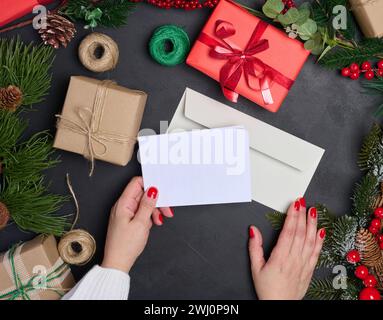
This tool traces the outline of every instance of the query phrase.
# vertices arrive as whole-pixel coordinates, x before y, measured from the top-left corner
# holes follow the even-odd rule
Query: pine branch
[[[336,219],[336,217],[334,214],[330,213],[328,209],[324,205],[320,204],[316,204],[315,206],[317,210],[318,224],[318,228],[325,228],[327,231],[328,233],[332,228],[333,224]]]
[[[376,38],[372,38],[362,42],[353,49],[349,48],[343,48],[334,50],[323,57],[319,62],[321,64],[326,67],[330,69],[339,69],[348,66],[354,62],[361,64],[363,62],[367,60],[372,60],[383,57],[383,39]]]
[[[32,231],[37,233],[52,234],[59,236],[63,234],[70,226],[67,216],[59,216],[54,214],[68,198],[58,195],[48,194],[42,178],[36,183],[19,183],[9,180],[7,186],[0,195],[0,201],[6,205],[11,213],[11,217],[20,228],[26,231]]]
[[[8,177],[11,177],[13,183],[17,182],[18,183],[26,182],[33,183],[39,181],[41,178],[41,171],[45,170],[57,164],[59,162],[50,158],[54,152],[50,138],[50,136],[45,132],[41,132],[36,134],[26,141],[18,145],[12,152],[12,156],[4,157],[4,169],[3,174],[6,181]]]
[[[0,159],[5,157],[16,144],[20,138],[24,130],[26,129],[27,125],[25,121],[20,120],[17,114],[9,112],[5,110],[0,110]]]
[[[377,188],[379,181],[375,176],[369,173],[361,180],[361,182],[356,185],[352,199],[353,201],[353,214],[359,219],[360,223],[360,227],[364,227],[372,211],[375,200],[378,192]]]
[[[329,237],[329,242],[331,245],[334,256],[338,256],[340,260],[344,260],[346,255],[349,251],[355,247],[355,238],[357,231],[359,228],[358,220],[357,218],[345,215],[337,218],[333,225],[333,230]]]
[[[332,279],[314,279],[310,284],[309,288],[307,292],[306,296],[311,299],[322,300],[339,300],[343,291],[340,289],[335,289],[332,282]]]
[[[32,44],[26,45],[19,38],[11,39],[0,39],[0,87],[6,87],[9,85],[14,85],[20,88],[23,94],[22,105],[29,105],[40,102],[47,93],[50,87],[51,81],[51,76],[49,72],[53,62],[53,50],[51,47],[42,45],[34,46]]]
[[[267,219],[271,224],[274,230],[281,230],[283,226],[286,216],[286,214],[276,211],[266,214],[266,217]]]
[[[366,89],[368,93],[372,94],[381,95],[383,101],[383,78],[381,77],[378,78],[373,80],[363,82],[362,86]],[[383,115],[383,103],[380,105],[379,105],[375,113],[375,116],[380,117],[382,117]]]
[[[125,25],[129,15],[135,8],[137,4],[126,0],[103,0],[99,1],[81,0],[69,0],[67,6],[59,11],[74,21],[82,20],[89,24],[90,27],[94,27],[98,25],[105,27],[117,28]],[[98,10],[97,16],[93,15],[94,10]]]
[[[374,160],[378,151],[379,151],[381,143],[383,137],[383,133],[381,128],[378,124],[374,124],[366,138],[365,138],[359,155],[358,166],[363,170],[367,170],[371,168],[374,164]],[[383,85],[382,88],[383,90]]]

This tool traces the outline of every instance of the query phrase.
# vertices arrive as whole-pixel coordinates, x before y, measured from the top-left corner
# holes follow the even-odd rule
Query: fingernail
[[[299,199],[300,204],[304,209],[306,207],[306,203],[305,198],[304,199],[303,197]]]
[[[171,216],[173,217],[174,216],[174,212],[172,208],[168,208],[170,209]]]
[[[294,207],[297,212],[299,210],[301,205],[300,203],[301,202],[297,200],[296,202],[295,200]]]
[[[160,222],[163,223],[163,215],[161,214],[160,213],[159,218]]]
[[[325,237],[326,233],[326,232],[325,228],[322,228],[319,235],[320,235],[320,238],[323,239]]]
[[[315,207],[311,207],[313,208],[310,208],[310,215],[314,220],[317,216],[317,209]]]
[[[254,230],[251,226],[249,229],[249,236],[250,238],[254,238],[255,236]]]
[[[147,195],[149,198],[156,199],[158,192],[157,188],[153,187],[150,187],[147,192]]]

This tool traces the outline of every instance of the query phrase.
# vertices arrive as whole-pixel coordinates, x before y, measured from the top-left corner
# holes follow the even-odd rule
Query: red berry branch
[[[283,4],[284,2],[285,7],[282,12],[282,14],[284,14],[291,8],[296,7],[295,2],[292,0],[282,0]]]
[[[377,64],[377,68],[373,68],[371,63],[368,61],[363,62],[360,66],[356,63],[353,63],[348,67],[343,68],[341,71],[342,76],[347,77],[348,77],[353,80],[358,80],[362,72],[364,75],[365,79],[370,80],[374,79],[376,75],[378,77],[383,77],[383,60],[380,60]]]
[[[351,264],[357,265],[355,269],[354,274],[357,278],[361,280],[365,288],[362,289],[359,294],[359,300],[380,300],[381,298],[379,291],[375,288],[379,286],[377,277],[374,274],[370,273],[368,266],[372,267],[371,266],[371,261],[365,260],[371,258],[376,252],[372,253],[371,252],[363,259],[359,250],[353,249],[348,252],[346,256],[346,260]],[[374,216],[372,219],[368,228],[368,232],[375,236],[375,240],[370,238],[372,242],[376,241],[378,243],[381,250],[383,249],[383,234],[380,233],[382,224],[383,214],[383,207],[377,207],[374,212]],[[365,241],[363,250],[369,249],[366,233],[362,232]],[[382,256],[378,248],[376,250],[379,256]],[[381,279],[381,275],[378,275],[379,279]],[[367,64],[364,66],[367,67]]]
[[[212,8],[216,6],[218,4],[219,0],[201,0],[203,1],[197,0],[131,0],[129,1],[137,3],[142,2],[146,2],[159,8],[166,9],[176,8],[177,9],[192,10],[204,8]]]

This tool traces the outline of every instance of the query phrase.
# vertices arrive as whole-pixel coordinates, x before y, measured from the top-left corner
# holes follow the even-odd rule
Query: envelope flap
[[[187,87],[185,102],[185,117],[204,126],[209,128],[242,125],[249,131],[249,140],[251,148],[298,170],[303,171],[317,164],[325,151],[318,147],[292,135],[245,114],[226,105],[216,101]]]

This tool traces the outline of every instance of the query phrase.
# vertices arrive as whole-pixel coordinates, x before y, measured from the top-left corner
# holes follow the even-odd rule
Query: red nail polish
[[[161,214],[160,213],[159,218],[160,222],[163,223],[163,215]]]
[[[300,201],[295,201],[294,206],[295,210],[298,211],[299,210],[301,205],[300,206]]]
[[[323,239],[325,237],[326,233],[326,232],[325,228],[322,228],[319,235],[320,235],[320,238]]]
[[[147,192],[147,195],[149,198],[156,199],[158,192],[157,188],[153,187],[150,187]]]
[[[254,238],[255,236],[255,235],[254,231],[252,227],[250,227],[249,230],[249,236],[250,238]]]
[[[310,210],[310,215],[314,220],[317,216],[317,209],[314,207],[313,206]]]
[[[300,204],[304,209],[306,207],[306,203],[305,198],[304,199],[303,197],[299,199]]]

